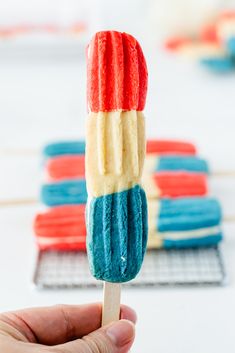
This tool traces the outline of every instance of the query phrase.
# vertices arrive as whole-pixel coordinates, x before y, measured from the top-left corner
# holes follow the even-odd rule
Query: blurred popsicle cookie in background
[[[232,11],[227,11],[222,13],[219,17],[217,25],[217,30],[218,36],[220,40],[224,45],[228,51],[231,56],[235,59],[235,10],[230,10]]]
[[[196,60],[202,65],[215,72],[222,73],[226,73],[235,70],[235,11],[233,10],[229,10],[217,14],[217,15],[214,19],[198,29],[198,35],[193,37],[187,36],[172,37],[166,40],[165,47],[168,51],[173,51],[179,54],[191,57]]]
[[[207,246],[216,245],[222,240],[222,231],[221,227],[222,217],[221,207],[219,203],[216,199],[207,197],[199,198],[188,198],[172,199],[148,200],[148,223],[149,227],[147,248],[151,249],[162,248],[181,248]],[[37,245],[41,250],[50,249],[65,251],[70,250],[86,250],[85,204],[79,205],[68,205],[55,207],[43,212],[37,214],[34,220],[34,231]]]
[[[164,172],[149,174],[143,174],[142,184],[148,198],[178,197],[189,196],[205,196],[208,192],[207,177],[203,174],[198,173],[176,172]],[[43,204],[50,207],[66,204],[78,204],[85,203],[87,199],[87,185],[86,180],[81,178],[82,179],[69,179],[42,185],[41,189],[40,198]]]
[[[222,215],[220,203],[216,199],[207,197],[199,198],[192,198],[188,197],[186,198],[176,199],[148,200],[148,221],[149,227],[148,248],[185,248],[216,245],[222,240],[222,227],[221,229]]]
[[[55,207],[41,213],[37,214],[34,220],[34,232],[36,236],[36,242],[39,249],[43,250],[47,249],[60,250],[66,251],[67,250],[86,250],[86,236],[85,213],[85,203],[78,205],[66,205]]]
[[[190,58],[197,61],[197,62],[211,70],[217,72],[228,72],[234,69],[234,63],[233,59],[224,46],[216,42],[209,42],[204,40],[196,39],[190,39],[186,40],[185,38],[171,38],[166,42],[165,46],[167,50],[173,51],[182,56]]]

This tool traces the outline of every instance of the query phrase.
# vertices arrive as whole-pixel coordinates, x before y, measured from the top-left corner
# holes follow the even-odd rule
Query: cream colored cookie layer
[[[194,230],[186,231],[164,232],[159,232],[153,229],[154,228],[149,228],[148,241],[148,248],[157,248],[161,247],[162,243],[163,243],[164,239],[173,240],[181,240],[197,238],[201,238],[211,235],[209,236],[215,235],[221,232],[221,230],[220,226],[216,226],[212,227],[204,228]]]
[[[159,157],[155,154],[147,154],[145,158],[145,161],[143,171],[143,175],[147,174],[151,174],[155,172],[157,169],[157,168],[159,161]]]
[[[145,153],[145,124],[143,112],[131,111],[124,112],[122,111],[115,112],[108,112],[90,113],[87,120],[86,157],[86,173],[87,187],[89,196],[97,197],[129,189],[140,183],[143,168]]]
[[[231,19],[227,19],[221,20],[218,26],[218,31],[219,37],[223,40],[225,40],[232,36],[235,36],[235,18]]]
[[[84,243],[85,241],[85,236],[68,236],[64,237],[53,237],[49,238],[43,237],[37,237],[37,240],[38,244],[43,245],[47,245],[61,243],[66,243],[70,244],[75,243]]]
[[[210,56],[216,57],[220,57],[225,55],[225,50],[220,46],[216,44],[202,43],[198,42],[200,43],[195,43],[184,45],[179,49],[179,52],[184,55],[187,56],[191,57],[195,59],[199,59],[203,57],[212,57]]]
[[[156,231],[157,227],[157,222],[160,209],[160,201],[154,200],[148,200],[148,229]]]
[[[162,248],[163,244],[163,238],[160,236],[152,235],[150,231],[148,234],[147,250],[148,249],[157,249]]]
[[[157,234],[156,235],[157,223],[158,217],[160,209],[160,201],[154,200],[148,200],[148,248],[158,248],[162,247],[162,237]],[[150,238],[150,242],[149,244],[149,240]]]
[[[150,199],[159,198],[161,194],[161,192],[159,188],[158,188],[156,183],[154,180],[153,175],[145,174],[144,172],[142,179],[142,184],[146,194],[147,198]]]

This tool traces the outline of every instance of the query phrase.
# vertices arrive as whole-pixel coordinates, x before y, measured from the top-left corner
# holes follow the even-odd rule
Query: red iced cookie
[[[46,212],[38,214],[35,218],[34,223],[34,231],[36,236],[36,240],[38,245],[40,249],[56,249],[65,250],[69,249],[86,250],[86,236],[85,213],[85,205],[71,205],[69,206],[61,206],[53,208]]]
[[[104,31],[96,33],[92,39],[87,51],[87,90],[88,110],[93,112],[122,110],[126,111],[133,110],[143,111],[146,99],[148,74],[145,59],[141,47],[134,37],[128,34],[115,31]]]
[[[185,155],[195,155],[196,153],[196,148],[194,144],[188,142],[173,140],[148,140],[147,143],[147,153],[149,154],[154,153],[162,155],[164,154]]]
[[[205,175],[199,174],[188,173],[178,172],[172,172],[168,173],[162,172],[163,173],[158,173],[153,176],[158,188],[159,188],[161,193],[160,196],[163,197],[181,197],[198,196],[207,195],[207,180]]]
[[[218,44],[220,43],[220,40],[218,34],[217,28],[217,24],[210,24],[208,25],[203,27],[200,34],[200,39],[204,42],[206,42]]]
[[[222,12],[219,16],[219,20],[223,19],[222,20],[226,19],[227,20],[231,20],[235,19],[235,10],[229,10]]]
[[[175,51],[183,47],[183,46],[187,46],[188,44],[192,44],[192,39],[187,37],[174,37],[167,39],[165,43],[165,47],[166,49],[171,51]]]
[[[72,178],[77,177],[84,177],[85,175],[85,156],[83,155],[73,155],[69,156],[61,156],[50,159],[47,163],[46,167],[48,175],[52,180],[59,180]]]

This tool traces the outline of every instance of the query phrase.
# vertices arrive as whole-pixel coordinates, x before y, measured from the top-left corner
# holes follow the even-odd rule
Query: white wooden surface
[[[37,196],[40,182],[40,156],[37,152],[44,142],[59,138],[78,138],[84,136],[84,124],[86,115],[85,92],[85,64],[79,59],[66,62],[58,60],[44,61],[36,59],[32,62],[20,61],[16,64],[13,59],[0,62],[0,156],[1,162],[0,185],[0,199],[20,197]],[[235,76],[214,76],[189,63],[184,63],[158,53],[155,63],[152,56],[150,67],[150,88],[146,111],[147,131],[149,136],[186,138],[197,143],[202,155],[209,159],[214,170],[235,168],[234,150],[235,146],[234,132],[235,128]],[[235,224],[225,224],[224,229],[226,238],[223,247],[228,273],[228,285],[223,288],[123,290],[122,302],[132,305],[138,312],[137,338],[132,352],[167,353],[217,353],[234,351],[235,284]],[[102,300],[102,292],[98,290],[48,291],[35,291],[31,282],[35,252],[32,228],[33,216],[42,206],[33,206],[0,208],[1,239],[0,254],[0,311],[32,306],[51,305],[58,303],[81,303]],[[211,192],[222,200],[225,215],[235,215],[235,178],[212,178],[210,182]],[[19,154],[6,157],[1,154],[2,149],[32,149],[32,154],[23,156]]]

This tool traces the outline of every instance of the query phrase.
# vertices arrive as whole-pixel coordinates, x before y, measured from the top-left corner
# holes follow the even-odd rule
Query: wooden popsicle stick
[[[225,215],[223,218],[223,222],[228,223],[230,223],[235,222],[235,215],[231,214],[233,215]]]
[[[121,285],[120,283],[116,283],[104,282],[103,300],[102,317],[102,326],[104,326],[114,321],[118,321],[120,318],[120,309],[121,289]]]
[[[37,155],[42,151],[34,149],[30,149],[24,148],[26,149],[19,149],[8,148],[4,149],[0,149],[0,155],[5,156],[22,156]],[[216,170],[212,171],[210,175],[216,177],[235,177],[235,170],[228,170],[224,169],[226,170]],[[148,155],[151,156],[151,154]]]
[[[31,156],[38,155],[42,152],[40,150],[32,149],[26,149],[28,148],[22,149],[7,148],[5,149],[0,149],[0,155],[3,156]]]
[[[214,177],[235,177],[235,170],[215,170],[214,172],[213,170],[211,175]]]
[[[23,198],[21,199],[10,199],[0,200],[0,207],[17,206],[30,205],[38,203],[38,199],[36,198]]]

